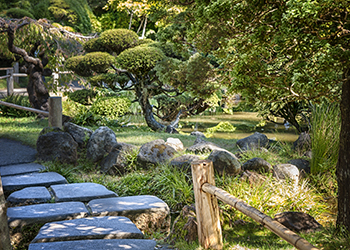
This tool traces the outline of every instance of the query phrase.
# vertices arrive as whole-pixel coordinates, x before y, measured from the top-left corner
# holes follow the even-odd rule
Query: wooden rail
[[[301,237],[270,217],[258,210],[252,207],[221,189],[215,186],[213,163],[209,160],[200,160],[191,163],[193,181],[193,185],[195,197],[198,228],[198,234],[199,242],[204,248],[223,249],[222,238],[217,200],[218,199],[230,205],[239,211],[248,216],[291,244],[301,250],[319,250],[317,248]]]

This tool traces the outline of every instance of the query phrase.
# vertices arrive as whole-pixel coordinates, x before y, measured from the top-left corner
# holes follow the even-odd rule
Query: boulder
[[[174,155],[177,151],[172,147],[166,144],[165,145],[165,141],[161,139],[157,139],[157,140],[152,141],[142,145],[137,156],[137,160],[139,164],[143,167],[147,168],[149,166],[147,165],[152,165],[164,163],[170,161],[173,157]]]
[[[88,142],[87,147],[87,158],[92,160],[93,162],[97,162],[101,160],[105,155],[109,154],[116,145],[117,143],[116,137],[114,131],[104,125],[93,132]]]
[[[258,172],[260,173],[263,172],[267,173],[268,172],[272,172],[272,165],[268,162],[261,158],[256,157],[249,160],[242,165],[242,168],[244,171],[247,170]]]
[[[118,143],[112,150],[101,162],[101,172],[111,174],[113,175],[118,174],[123,174],[127,172],[128,162],[126,155],[131,153],[138,148],[136,146],[124,143]]]
[[[322,228],[322,226],[311,216],[305,213],[301,212],[282,212],[284,213],[276,214],[274,219],[289,229],[297,233],[301,232],[306,233],[310,233],[318,230]]]
[[[194,241],[198,239],[198,228],[196,219],[195,206],[193,203],[191,206],[187,205],[183,207],[181,211],[179,216],[174,221],[172,229],[169,235],[165,240],[171,244],[174,244],[180,240],[184,240],[188,242],[190,242]]]
[[[310,151],[311,149],[311,138],[309,133],[305,132],[304,132],[300,134],[298,138],[293,144],[293,149],[298,151],[299,152],[303,152]]]
[[[193,131],[193,133],[192,131],[190,135],[198,137],[206,138],[206,135],[205,137],[204,133],[197,131]]]
[[[196,154],[203,154],[212,152],[214,150],[225,150],[221,148],[213,143],[205,141],[198,143],[186,149],[186,152],[188,152]]]
[[[240,172],[241,168],[241,165],[235,155],[228,151],[224,150],[213,150],[209,156],[207,158],[213,162],[213,166],[216,172],[217,172],[221,175],[225,173],[225,174],[234,175]]]
[[[280,180],[290,179],[290,180],[294,181],[295,184],[297,184],[299,180],[299,175],[300,175],[299,171],[297,167],[291,164],[278,164],[273,167],[273,176]]]
[[[78,144],[79,148],[85,148],[87,144],[87,143],[91,136],[93,132],[93,131],[87,128],[82,127],[70,122],[68,122],[64,124],[64,131],[70,134],[73,138]]]
[[[62,163],[75,164],[77,160],[77,152],[78,144],[74,140],[71,135],[65,132],[51,132],[44,134],[40,135],[36,143],[37,153],[37,159],[44,161],[50,161],[57,160]]]
[[[242,139],[238,140],[236,143],[237,146],[242,150],[259,149],[257,148],[269,146],[268,145],[269,141],[266,135],[262,134],[258,132],[255,132],[254,134]]]
[[[205,138],[203,137],[197,137],[193,144],[194,145],[201,143],[208,142],[202,138]]]
[[[182,170],[187,171],[187,173],[191,173],[191,162],[195,161],[200,160],[200,157],[196,155],[186,154],[181,156],[180,156],[173,159],[170,163],[170,165],[178,168]]]
[[[174,148],[177,151],[182,151],[184,150],[184,146],[182,142],[177,138],[167,138],[167,140],[165,144],[170,146]]]
[[[39,136],[52,132],[63,132],[63,130],[58,127],[46,127],[44,128],[40,131]]]
[[[293,159],[288,162],[288,163],[293,165],[297,167],[301,173],[301,171],[302,171],[307,174],[311,173],[310,172],[310,162],[308,160],[302,159]]]

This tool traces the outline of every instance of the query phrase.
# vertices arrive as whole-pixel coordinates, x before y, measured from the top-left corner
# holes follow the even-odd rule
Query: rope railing
[[[200,160],[191,163],[193,181],[193,185],[195,197],[198,228],[198,236],[200,244],[205,248],[219,249],[223,249],[222,237],[217,200],[218,199],[222,201],[251,218],[255,221],[261,224],[266,228],[297,248],[301,250],[319,250],[317,248],[301,237],[269,216],[233,196],[227,192],[215,186],[213,163],[209,160]]]

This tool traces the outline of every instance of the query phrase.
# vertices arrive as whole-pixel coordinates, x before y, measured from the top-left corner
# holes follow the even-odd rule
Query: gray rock
[[[172,147],[177,151],[182,151],[184,150],[184,146],[180,139],[176,138],[167,138],[167,142],[166,140],[165,144]]]
[[[55,132],[64,132],[63,130],[58,127],[47,127],[43,128],[39,134],[39,136],[44,135],[48,133]]]
[[[48,190],[44,187],[29,187],[23,189],[19,191],[14,192],[8,196],[7,201],[13,205],[33,204],[38,203],[45,203],[50,201],[51,200],[51,196]]]
[[[308,151],[306,151],[303,156],[305,156],[311,159],[312,157],[312,151],[310,150]]]
[[[73,138],[78,144],[79,148],[85,148],[89,139],[93,132],[91,129],[86,128],[82,127],[70,122],[68,122],[64,124],[64,131],[70,134]]]
[[[170,165],[178,168],[189,173],[191,173],[191,162],[195,161],[200,160],[200,157],[196,155],[186,154],[181,156],[180,156],[173,159],[170,163]]]
[[[85,240],[67,241],[57,242],[35,243],[30,243],[28,250],[63,250],[61,249],[68,250],[89,250],[93,249],[98,250],[148,250],[156,249],[155,248],[157,244],[156,241],[152,240],[138,239],[97,239],[93,240]]]
[[[225,174],[234,175],[240,172],[241,168],[241,165],[235,155],[228,151],[224,150],[215,150],[211,152],[211,153],[208,157],[208,159],[212,161],[215,171],[221,175],[225,173]]]
[[[160,139],[156,140],[152,141],[142,145],[137,156],[137,160],[140,165],[145,168],[147,168],[149,164],[150,165],[165,163],[171,160],[176,152],[176,151],[173,147],[166,145],[164,140]]]
[[[93,216],[123,216],[127,217],[143,232],[147,232],[149,233],[158,231],[166,233],[170,231],[170,211],[168,206],[165,202],[158,198],[154,196],[148,195],[142,195],[138,196],[133,196],[110,198],[93,200],[88,203],[88,205],[91,210]]]
[[[170,125],[168,125],[165,130],[166,133],[175,134],[179,134],[179,133],[176,129],[176,128]]]
[[[63,132],[50,132],[39,136],[39,137],[36,143],[37,151],[38,152],[37,157],[39,160],[48,161],[57,160],[63,163],[70,163],[75,164],[77,160],[77,150],[78,144],[74,140],[70,134]]]
[[[117,143],[116,137],[114,131],[107,127],[103,126],[93,132],[88,142],[87,149],[87,158],[92,160],[93,162],[97,162],[101,160],[105,155],[109,154],[116,145]]]
[[[205,138],[203,137],[197,137],[193,144],[194,145],[201,143],[203,143],[208,142],[202,138]]]
[[[256,132],[254,134],[242,139],[238,140],[236,143],[237,146],[242,150],[248,150],[255,149],[268,146],[268,143],[269,141],[266,135]]]
[[[41,170],[45,169],[45,166],[35,163],[26,163],[22,164],[19,164],[7,166],[1,166],[0,169],[0,174],[2,177],[7,176],[32,173],[37,172],[38,172]]]
[[[291,164],[278,164],[274,166],[273,167],[273,175],[278,179],[282,180],[289,179],[293,181],[294,181],[295,184],[297,184],[299,180],[299,175],[300,175],[299,171],[297,167]]]
[[[265,173],[272,172],[272,165],[268,162],[261,158],[255,157],[257,158],[253,158],[244,163],[242,167],[243,170],[248,170],[257,172],[261,173],[261,172]]]
[[[190,135],[198,137],[206,138],[206,135],[205,137],[204,133],[197,131],[193,131],[193,133],[192,131]]]
[[[35,161],[36,157],[36,150],[30,146],[24,145],[20,142],[14,141],[8,139],[2,138],[0,138],[0,166],[4,166],[14,164],[29,163]]]
[[[299,152],[303,152],[310,151],[311,149],[311,138],[309,133],[305,132],[304,132],[300,134],[298,138],[293,144],[293,149],[298,151]]]
[[[85,206],[82,202],[66,202],[62,203],[52,203],[40,204],[24,206],[14,207],[10,207],[7,209],[7,213],[9,225],[11,227],[25,226],[26,225],[44,223],[55,221],[86,217],[89,213]]]
[[[6,191],[12,191],[19,190],[26,187],[41,186],[49,187],[49,186],[57,184],[67,184],[67,180],[61,175],[57,173],[53,172],[45,172],[43,173],[33,173],[21,175],[9,176],[2,177],[3,190]]]
[[[138,148],[136,146],[124,143],[118,143],[112,150],[101,162],[101,172],[110,174],[114,175],[115,174],[123,174],[127,172],[127,168],[129,163],[126,157],[126,155],[131,153]]]
[[[302,171],[308,174],[310,173],[310,162],[308,160],[302,159],[292,159],[294,160],[290,160],[288,163],[296,166],[299,170],[300,171]]]
[[[192,146],[186,149],[186,152],[194,153],[195,154],[203,154],[212,152],[214,150],[224,150],[213,143],[204,141],[204,142],[199,143],[195,144]]]
[[[68,241],[90,239],[143,239],[143,234],[127,217],[107,216],[105,217],[83,218],[66,221],[51,222],[44,225],[40,230],[37,236],[33,239],[32,243],[37,243],[59,241]]]
[[[265,181],[266,177],[257,173],[247,170],[243,172],[239,179],[242,181],[247,181],[251,184],[249,185],[259,184]]]
[[[282,212],[284,213],[276,214],[274,219],[289,229],[297,233],[303,232],[304,233],[310,233],[318,230],[322,228],[322,226],[311,216],[305,213],[301,212]]]
[[[86,202],[94,199],[116,197],[117,194],[109,190],[102,185],[95,183],[72,183],[74,184],[52,185],[51,188],[56,202],[77,201]]]

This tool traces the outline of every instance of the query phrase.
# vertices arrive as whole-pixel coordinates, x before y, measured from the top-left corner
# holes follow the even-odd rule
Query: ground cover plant
[[[320,176],[314,175],[301,181],[296,189],[290,184],[277,182],[268,174],[265,181],[257,185],[253,185],[236,177],[216,175],[216,184],[233,195],[272,217],[277,213],[285,211],[303,211],[315,217],[325,228],[321,231],[303,236],[308,241],[321,249],[333,249],[348,248],[350,244],[342,234],[337,233],[334,226],[336,213],[334,201],[336,197],[334,190],[335,180],[328,176],[327,183],[333,183],[333,186],[322,185],[315,185],[322,180]],[[165,164],[157,166],[149,170],[141,169],[135,164],[137,152],[135,151],[128,156],[130,164],[128,171],[121,175],[114,176],[101,174],[98,167],[84,158],[82,153],[76,165],[63,165],[57,162],[42,163],[47,166],[47,171],[55,171],[65,176],[70,183],[77,182],[94,182],[104,185],[109,189],[116,192],[121,196],[148,194],[155,195],[167,202],[172,212],[173,221],[179,214],[182,207],[193,203],[194,199],[190,174],[173,168]],[[296,249],[241,213],[224,204],[219,202],[225,249]],[[33,117],[17,118],[7,118],[0,115],[0,136],[21,141],[34,147],[39,133],[47,124],[47,120],[38,120]],[[146,125],[137,125],[110,127],[115,131],[118,142],[123,142],[139,146],[152,140],[161,138],[166,140],[170,134],[151,131]],[[283,163],[292,158],[301,157],[297,152],[291,150],[291,144],[279,142],[267,152],[258,150],[250,151],[242,155],[241,162],[254,157],[261,157],[272,164]],[[27,249],[22,246],[28,243],[29,238],[35,235],[35,229],[27,229],[20,238],[19,232],[13,232],[17,240],[14,238],[16,249]],[[211,141],[229,150],[234,152],[236,139],[229,139],[207,138]],[[197,242],[188,243],[184,239],[178,238],[174,247],[178,249],[202,249]],[[183,141],[185,147],[191,146],[195,138],[185,134],[170,135]],[[164,240],[165,235],[155,233],[146,237],[157,239],[161,244]],[[97,126],[89,128],[96,130]]]

